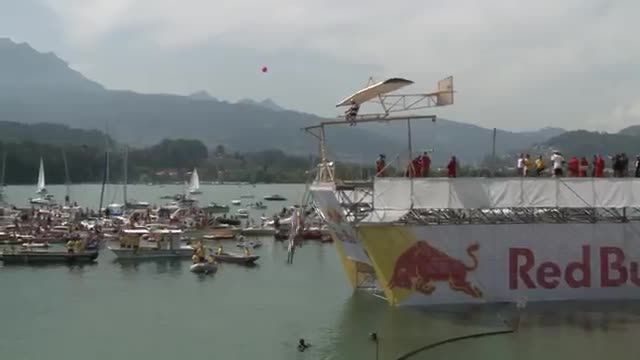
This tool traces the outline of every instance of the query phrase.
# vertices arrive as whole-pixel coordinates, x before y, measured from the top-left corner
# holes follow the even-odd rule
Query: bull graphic
[[[415,244],[401,254],[396,261],[392,277],[389,283],[390,288],[401,288],[419,292],[430,296],[436,289],[434,282],[448,281],[450,289],[463,292],[474,298],[482,298],[482,291],[466,280],[468,272],[473,271],[478,267],[478,261],[475,253],[479,248],[479,244],[471,244],[466,251],[473,263],[470,267],[460,260],[454,258],[425,242],[420,241]]]

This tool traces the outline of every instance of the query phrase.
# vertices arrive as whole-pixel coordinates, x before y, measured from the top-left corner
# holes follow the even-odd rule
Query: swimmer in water
[[[310,344],[305,342],[305,340],[301,338],[300,340],[299,338],[298,350],[301,352],[305,351],[307,348],[311,346]]]

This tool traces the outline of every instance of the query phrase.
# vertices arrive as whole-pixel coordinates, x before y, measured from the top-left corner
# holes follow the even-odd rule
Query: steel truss
[[[615,208],[497,208],[493,209],[412,209],[398,223],[428,225],[451,224],[525,224],[546,223],[557,224],[576,223],[621,222],[640,221],[640,208],[628,208],[623,209]]]

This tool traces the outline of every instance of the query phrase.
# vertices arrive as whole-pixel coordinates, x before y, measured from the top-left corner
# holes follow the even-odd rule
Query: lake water
[[[49,267],[0,266],[0,355],[2,359],[20,360],[63,359],[280,359],[376,359],[375,346],[367,337],[373,330],[379,334],[379,359],[391,360],[427,344],[454,336],[507,329],[503,321],[513,313],[512,308],[446,309],[389,308],[385,301],[365,293],[353,293],[345,278],[333,245],[306,243],[297,251],[293,265],[286,265],[286,245],[265,238],[263,247],[255,251],[260,257],[259,266],[252,269],[225,263],[214,276],[199,276],[188,272],[189,261],[141,263],[137,265],[115,263],[109,251],[102,252],[96,265],[80,267],[55,266]],[[640,328],[640,310],[636,304],[590,305],[529,307],[523,315],[519,331],[514,334],[483,338],[444,346],[415,356],[410,359],[579,359],[635,358],[640,348],[636,338]],[[277,192],[288,198],[287,202],[273,204],[265,213],[270,214],[301,199],[304,186],[300,185],[203,185],[202,203],[213,201],[227,204],[245,194],[254,194],[257,199]],[[129,198],[161,204],[160,195],[182,192],[182,186],[138,186],[129,186]],[[100,186],[80,185],[73,188],[72,195],[81,205],[97,208]],[[34,187],[9,186],[6,190],[10,202],[25,206],[25,199],[33,196]],[[314,345],[302,354],[296,350],[297,340],[302,336]],[[104,202],[121,201],[121,194],[112,186]],[[59,199],[64,198],[64,186],[51,186],[50,191]]]

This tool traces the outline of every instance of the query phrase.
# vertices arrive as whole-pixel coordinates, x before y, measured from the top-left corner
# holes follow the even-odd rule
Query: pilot
[[[349,121],[351,126],[354,126],[356,123],[356,119],[360,106],[355,100],[351,100],[351,104],[350,108],[346,111],[346,120]]]

